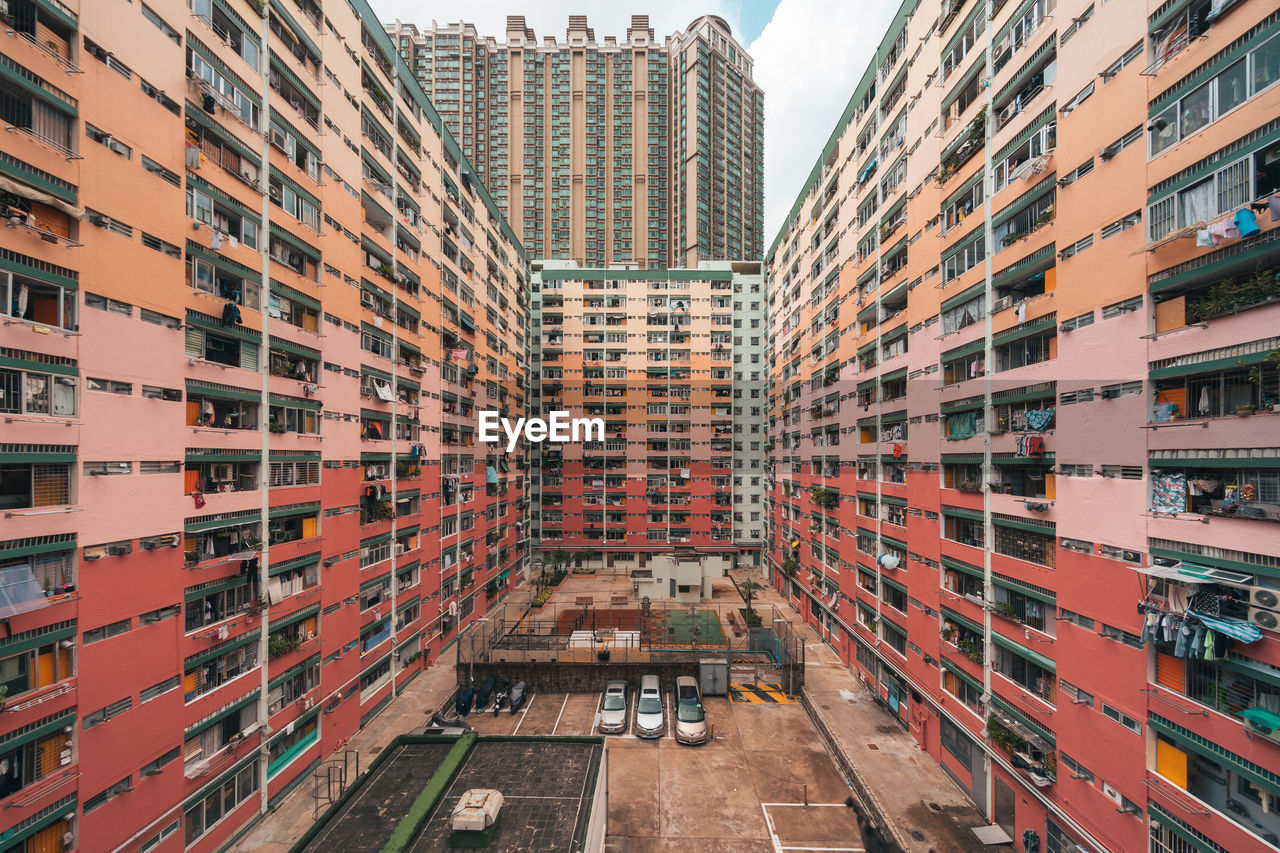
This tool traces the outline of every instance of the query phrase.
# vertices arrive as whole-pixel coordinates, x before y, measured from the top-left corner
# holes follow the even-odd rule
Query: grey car
[[[680,676],[676,682],[676,691],[675,736],[678,743],[692,745],[706,743],[709,738],[709,731],[706,722],[699,688],[696,679],[688,676]]]
[[[627,726],[628,704],[629,691],[627,681],[614,681],[607,684],[602,700],[600,712],[599,730],[603,733],[620,733],[625,732]]]

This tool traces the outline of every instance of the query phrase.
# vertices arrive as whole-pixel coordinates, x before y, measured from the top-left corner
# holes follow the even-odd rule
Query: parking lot
[[[727,697],[705,697],[704,706],[712,737],[709,743],[694,747],[679,745],[673,737],[672,696],[664,693],[667,735],[658,739],[640,739],[631,733],[636,697],[630,696],[627,734],[608,735],[608,851],[623,853],[676,850],[723,851],[864,851],[855,811],[844,804],[849,792],[802,707],[798,704],[730,702]],[[595,728],[601,693],[530,693],[524,707],[514,715],[504,708],[499,714],[473,712],[467,720],[480,734],[563,735],[599,734]]]

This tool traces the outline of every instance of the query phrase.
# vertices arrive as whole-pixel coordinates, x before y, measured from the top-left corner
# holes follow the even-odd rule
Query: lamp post
[[[786,620],[780,617],[773,619],[774,629],[774,633],[776,646],[780,652],[782,648],[780,636],[781,627],[787,624]],[[787,667],[788,679],[788,696],[793,695],[793,669],[794,661],[788,661]],[[781,660],[781,653],[779,657]]]
[[[468,660],[469,674],[469,684],[474,684],[475,633],[471,631],[469,642],[469,656]],[[480,617],[464,626],[459,635],[459,648],[461,648],[461,639],[463,634],[467,634],[473,627],[479,624],[487,623],[488,617]]]

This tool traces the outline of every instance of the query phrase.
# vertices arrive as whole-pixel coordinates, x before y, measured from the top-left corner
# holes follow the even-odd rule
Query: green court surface
[[[725,637],[715,611],[704,609],[692,614],[687,610],[670,610],[655,614],[651,630],[652,642],[654,646],[660,646],[724,645]]]

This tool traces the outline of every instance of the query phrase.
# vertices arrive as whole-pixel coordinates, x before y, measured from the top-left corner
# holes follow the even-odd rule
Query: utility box
[[[699,660],[699,683],[703,695],[727,695],[729,679],[729,665],[727,659],[717,659],[713,658]]]
[[[470,789],[464,793],[452,812],[451,823],[450,848],[478,848],[488,846],[495,832],[504,800],[502,795],[497,789]]]

